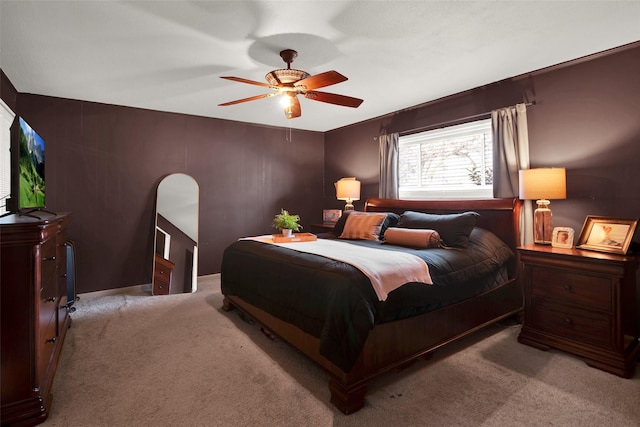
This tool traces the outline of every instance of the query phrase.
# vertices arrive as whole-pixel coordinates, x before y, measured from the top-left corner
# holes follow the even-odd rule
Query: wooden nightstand
[[[636,279],[638,257],[601,253],[575,249],[565,249],[539,245],[527,245],[518,249],[523,268],[525,306],[524,323],[517,341],[545,350],[552,347],[583,357],[588,365],[627,378],[633,375],[635,365],[640,354],[638,304],[637,297],[640,293]]]

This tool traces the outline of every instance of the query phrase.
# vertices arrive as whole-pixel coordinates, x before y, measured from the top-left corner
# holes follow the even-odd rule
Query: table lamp
[[[360,189],[361,183],[354,177],[346,177],[348,178],[343,178],[334,183],[336,190],[336,196],[338,200],[345,200],[346,204],[344,210],[346,211],[351,210],[355,210],[352,202],[360,199]]]
[[[523,200],[536,200],[537,206],[534,212],[534,242],[537,244],[551,244],[553,228],[552,221],[552,214],[550,208],[550,199],[566,199],[566,173],[565,168],[536,168],[536,169],[519,170],[519,198]]]

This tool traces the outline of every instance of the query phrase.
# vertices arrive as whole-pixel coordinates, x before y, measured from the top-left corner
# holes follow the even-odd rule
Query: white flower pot
[[[282,229],[282,235],[285,237],[291,237],[292,235],[293,234],[291,229]]]

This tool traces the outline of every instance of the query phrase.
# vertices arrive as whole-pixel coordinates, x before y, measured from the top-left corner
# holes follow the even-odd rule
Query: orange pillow
[[[382,225],[387,215],[386,213],[375,213],[353,212],[348,215],[342,234],[339,237],[343,239],[376,240],[378,240],[381,231]]]
[[[390,227],[385,231],[384,238],[385,243],[402,246],[405,246],[419,248],[436,248],[443,247],[442,239],[437,231],[429,229],[408,229],[404,228]]]

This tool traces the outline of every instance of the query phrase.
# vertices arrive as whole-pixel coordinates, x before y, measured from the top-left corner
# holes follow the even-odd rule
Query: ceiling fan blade
[[[342,82],[349,79],[336,71],[329,71],[322,73],[318,74],[305,78],[294,83],[294,86],[305,86],[307,90],[310,90],[324,87]]]
[[[293,96],[291,100],[291,105],[284,108],[285,118],[290,119],[296,118],[301,116],[301,108],[299,100],[297,96]]]
[[[356,108],[364,101],[357,98],[336,94],[324,92],[313,91],[305,92],[305,97],[311,100],[313,100],[332,104]]]
[[[230,76],[221,76],[220,78],[238,82],[250,84],[269,88],[274,88],[274,87],[268,84],[243,78]]]
[[[225,106],[234,105],[240,103],[256,100],[264,98],[271,97],[277,95],[277,93],[268,93],[270,94],[265,94],[237,100],[224,103],[220,104],[217,105],[220,106]]]

